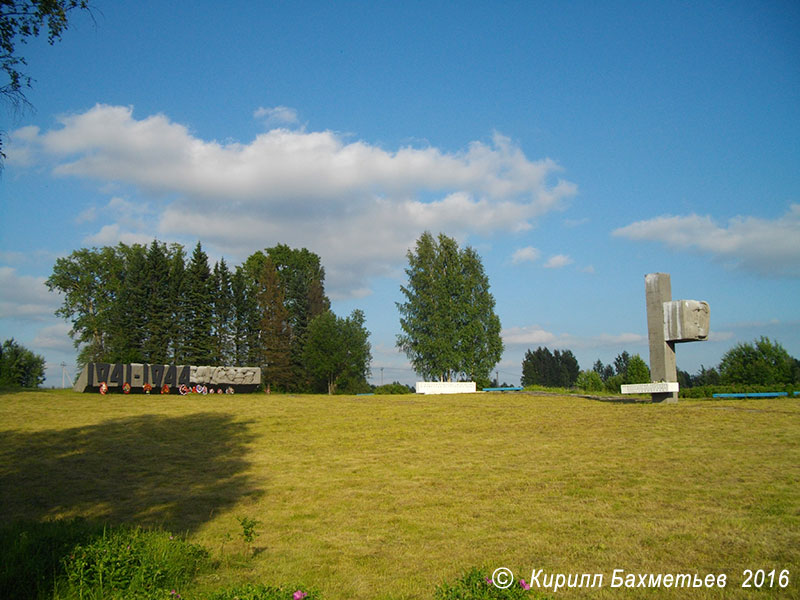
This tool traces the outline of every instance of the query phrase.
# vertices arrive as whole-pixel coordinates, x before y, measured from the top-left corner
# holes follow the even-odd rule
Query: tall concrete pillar
[[[648,328],[651,380],[655,382],[677,382],[677,374],[674,342],[665,340],[665,327],[664,304],[671,301],[671,286],[670,275],[665,273],[652,273],[645,275],[647,320]],[[677,392],[652,393],[653,401],[677,402],[678,398]]]

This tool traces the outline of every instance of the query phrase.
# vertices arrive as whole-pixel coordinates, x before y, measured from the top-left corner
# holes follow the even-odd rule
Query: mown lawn
[[[220,566],[193,584],[198,592],[237,582],[309,581],[329,599],[429,598],[435,586],[475,566],[508,567],[526,577],[536,568],[548,573],[604,573],[603,589],[559,591],[558,597],[641,597],[644,590],[611,589],[611,571],[622,568],[627,573],[727,573],[729,586],[723,591],[655,589],[654,597],[749,598],[754,592],[740,589],[744,569],[790,570],[790,588],[766,590],[756,597],[800,597],[800,399],[702,401],[682,400],[677,405],[615,404],[570,397],[488,394],[428,397],[410,395],[350,397],[259,395],[184,397],[97,395],[43,391],[0,394],[0,525],[18,520],[81,516],[108,522],[162,526],[208,548]],[[258,520],[257,538],[248,546],[241,538],[240,516]]]

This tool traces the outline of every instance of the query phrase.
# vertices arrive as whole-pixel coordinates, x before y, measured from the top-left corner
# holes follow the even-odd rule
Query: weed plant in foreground
[[[438,590],[480,583],[471,566],[506,567],[530,583],[530,573],[604,573],[603,588],[559,590],[558,598],[638,597],[642,592],[609,588],[614,568],[630,573],[726,573],[726,590],[647,590],[653,598],[749,598],[754,591],[741,588],[745,569],[790,570],[791,580],[787,589],[762,589],[758,598],[800,597],[800,399],[707,401],[681,400],[677,405],[613,404],[572,397],[488,394],[429,397],[411,395],[355,397],[248,395],[215,397],[105,396],[42,391],[0,395],[0,525],[80,516],[114,526],[176,532],[208,552],[209,570],[202,569],[179,591],[184,598],[201,598],[251,585],[254,595],[273,585],[291,598],[297,590],[330,600],[437,598]],[[252,519],[258,525],[249,541],[241,534]],[[488,586],[473,592],[495,593]]]

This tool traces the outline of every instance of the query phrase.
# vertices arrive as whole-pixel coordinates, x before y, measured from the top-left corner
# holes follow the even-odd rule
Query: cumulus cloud
[[[658,241],[675,250],[704,254],[728,266],[768,276],[800,277],[800,204],[792,204],[784,215],[773,220],[749,216],[736,216],[723,225],[718,224],[709,216],[690,215],[686,216],[662,216],[647,220],[639,221],[615,230],[612,235],[638,241]]]
[[[646,336],[634,333],[604,334],[593,336],[583,337],[565,333],[558,333],[551,332],[537,325],[507,328],[502,331],[501,335],[506,346],[547,346],[556,348],[591,348],[614,347],[637,344],[647,344]]]
[[[559,254],[550,257],[544,265],[545,268],[549,268],[554,269],[562,268],[574,262],[569,256],[563,254]]]
[[[45,287],[45,278],[19,275],[13,267],[1,266],[0,271],[0,288],[3,292],[0,298],[0,318],[21,318],[38,320],[52,317],[60,302],[60,298],[56,293],[52,293]]]
[[[98,105],[83,113],[62,117],[60,127],[46,132],[26,132],[26,143],[55,159],[55,174],[96,180],[102,184],[133,184],[145,198],[159,198],[157,221],[160,237],[190,232],[226,256],[242,258],[254,250],[280,242],[312,249],[324,258],[330,288],[343,294],[364,293],[368,277],[388,273],[404,260],[406,251],[423,230],[442,231],[463,240],[471,234],[489,235],[530,229],[538,217],[560,208],[576,191],[575,185],[557,177],[561,167],[549,159],[529,160],[512,140],[495,132],[490,142],[474,142],[459,152],[448,152],[432,147],[387,150],[364,141],[347,141],[332,131],[307,132],[276,128],[258,135],[248,144],[198,139],[187,127],[159,114],[137,119],[131,107]],[[121,221],[108,223],[87,242],[99,243],[128,234],[139,236],[144,232]],[[260,118],[282,117],[285,121],[297,115],[284,107],[255,111]]]
[[[539,250],[531,246],[520,248],[514,251],[511,258],[513,264],[519,264],[525,262],[535,262],[540,257],[541,253]]]

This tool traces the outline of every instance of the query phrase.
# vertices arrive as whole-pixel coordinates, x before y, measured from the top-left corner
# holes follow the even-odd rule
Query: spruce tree
[[[184,348],[186,364],[195,365],[208,365],[213,363],[214,354],[212,336],[213,300],[211,286],[211,274],[206,253],[202,249],[200,242],[198,242],[186,270],[185,277],[184,296],[185,300],[184,311],[185,341]]]
[[[111,347],[112,351],[111,362],[128,363],[144,361],[144,349],[147,326],[146,252],[144,247],[138,244],[130,246],[120,243],[117,249],[118,259],[121,266],[118,291],[114,307],[114,324],[111,332]]]
[[[182,246],[178,244],[172,244],[170,248],[169,265],[169,285],[167,290],[171,312],[169,331],[170,345],[170,361],[174,364],[188,364],[186,343],[187,335],[187,324],[186,279],[185,252]]]
[[[144,362],[152,364],[166,364],[169,360],[173,313],[170,294],[170,265],[166,246],[154,239],[147,252],[145,285],[146,293],[146,334],[144,346]]]
[[[258,313],[255,298],[255,287],[244,266],[236,266],[231,282],[233,318],[233,363],[237,366],[251,366],[258,363],[250,360],[258,349]]]
[[[214,348],[213,359],[214,364],[221,365],[231,364],[234,355],[233,340],[233,322],[234,318],[233,295],[231,284],[231,274],[223,257],[214,267],[212,279],[213,313],[212,319]]]

